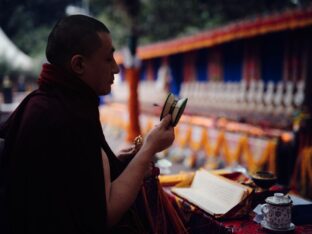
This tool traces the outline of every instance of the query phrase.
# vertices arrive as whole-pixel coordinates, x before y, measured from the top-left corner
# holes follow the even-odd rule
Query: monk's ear
[[[83,74],[85,69],[84,58],[82,55],[75,55],[71,58],[70,65],[72,70],[75,74],[79,75]]]

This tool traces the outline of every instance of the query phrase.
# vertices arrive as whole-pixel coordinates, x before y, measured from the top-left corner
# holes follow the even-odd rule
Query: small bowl
[[[251,175],[251,177],[254,183],[259,187],[263,189],[267,189],[274,185],[276,183],[277,179],[277,177],[273,174],[269,172],[261,171],[259,171]]]

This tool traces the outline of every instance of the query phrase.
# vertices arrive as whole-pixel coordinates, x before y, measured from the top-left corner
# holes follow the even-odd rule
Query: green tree
[[[69,4],[75,2],[72,0],[55,0],[51,1],[39,0],[29,0],[25,1],[19,0],[0,0],[0,25],[13,42],[23,51],[28,54],[34,56],[41,52],[45,43],[49,31],[57,19],[65,14],[65,7]]]
[[[104,22],[111,29],[113,38],[117,48],[126,45],[128,36],[131,32],[132,24],[131,20],[126,12],[135,12],[137,21],[135,22],[137,32],[140,36],[140,45],[144,44],[190,34],[206,29],[224,24],[228,22],[283,10],[287,8],[306,7],[311,3],[311,0],[244,0],[140,0],[140,8],[133,4],[138,1],[128,0],[89,0],[91,14]],[[51,1],[41,0],[0,0],[0,25],[7,34],[17,45],[21,49],[28,54],[33,56],[43,52],[44,47],[48,33],[56,20],[65,14],[65,9],[68,4],[82,5],[82,0],[55,0]],[[120,7],[121,2],[125,3],[124,7]]]

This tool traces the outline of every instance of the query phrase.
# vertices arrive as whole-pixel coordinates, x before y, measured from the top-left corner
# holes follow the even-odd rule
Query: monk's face
[[[105,95],[111,93],[111,86],[114,80],[114,74],[119,73],[119,68],[113,56],[114,50],[111,38],[109,34],[104,32],[98,33],[101,41],[102,46],[98,49],[91,55],[86,58],[85,63],[85,68],[84,73],[82,79],[95,91],[97,95]]]

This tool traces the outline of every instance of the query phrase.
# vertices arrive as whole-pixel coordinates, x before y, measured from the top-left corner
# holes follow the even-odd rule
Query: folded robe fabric
[[[149,194],[145,191],[146,185],[139,194],[135,202],[122,218],[119,223],[109,230],[106,224],[106,207],[105,188],[100,148],[103,148],[109,159],[112,182],[118,177],[125,167],[116,157],[105,140],[99,119],[98,98],[92,90],[80,80],[57,67],[50,64],[44,64],[39,80],[39,89],[28,95],[10,117],[0,128],[0,137],[5,138],[5,146],[0,159],[0,233],[22,234],[26,233],[37,234],[64,233],[68,234],[87,233],[155,233],[156,228],[160,232],[158,224],[167,224],[162,226],[161,233],[182,233],[178,230],[185,231],[183,225],[174,211],[172,206],[165,198],[156,178],[153,178],[154,183],[149,184]],[[157,208],[151,205],[157,200]]]
[[[9,223],[10,233],[68,233],[107,233],[106,218],[106,212],[105,191],[102,162],[100,149],[103,148],[109,158],[112,181],[119,175],[123,167],[110,149],[105,140],[99,120],[98,98],[94,92],[79,79],[50,64],[44,64],[39,80],[39,89],[27,96],[17,109],[0,129],[0,136],[5,138],[5,145],[1,161],[1,184],[3,211],[2,209],[3,222]]]

